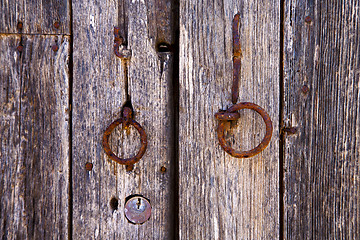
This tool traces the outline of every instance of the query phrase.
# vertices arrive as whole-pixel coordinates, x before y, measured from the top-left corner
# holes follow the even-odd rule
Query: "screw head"
[[[57,30],[60,26],[60,24],[57,20],[54,24],[54,26]]]
[[[57,52],[59,48],[58,45],[54,44],[52,47],[52,50],[55,52]]]
[[[161,166],[160,171],[163,173],[165,173],[167,169],[166,168],[165,166]]]
[[[88,171],[91,171],[93,168],[93,164],[89,162],[88,161],[85,165],[85,169]]]
[[[125,203],[125,207],[124,209],[125,215],[129,222],[133,223],[134,224],[142,224],[148,220],[150,218],[151,214],[151,206],[149,201],[145,198],[141,196],[135,196],[131,198]]]
[[[301,89],[301,91],[305,94],[309,92],[310,90],[308,86],[307,85],[303,85]]]
[[[23,28],[23,24],[20,20],[17,25],[17,29],[20,30],[24,29]]]

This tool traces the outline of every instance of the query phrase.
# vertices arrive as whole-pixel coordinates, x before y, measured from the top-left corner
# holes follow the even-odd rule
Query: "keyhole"
[[[141,200],[142,199],[138,198],[137,205],[138,211],[140,208],[141,204]]]
[[[140,195],[133,195],[126,198],[125,206],[124,210],[125,216],[130,223],[137,224],[142,224],[147,221],[148,221],[151,215],[151,208],[150,201],[142,196]]]

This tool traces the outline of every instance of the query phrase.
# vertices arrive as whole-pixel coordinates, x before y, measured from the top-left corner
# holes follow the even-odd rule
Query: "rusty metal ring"
[[[247,102],[243,102],[234,105],[229,108],[226,112],[232,113],[242,109],[250,109],[255,111],[260,114],[264,121],[266,126],[266,131],[265,135],[263,139],[258,146],[253,149],[246,151],[237,151],[230,147],[226,141],[224,137],[225,123],[228,121],[221,120],[217,129],[218,139],[221,146],[224,150],[232,156],[238,158],[246,158],[251,157],[258,154],[266,148],[269,143],[271,139],[273,129],[272,122],[269,116],[266,111],[259,106],[253,103]]]
[[[109,158],[116,162],[120,164],[127,165],[132,165],[136,163],[141,159],[145,152],[147,147],[147,137],[145,131],[141,126],[141,125],[134,120],[133,119],[129,119],[127,120],[130,125],[134,126],[139,133],[140,134],[141,146],[138,152],[135,156],[126,159],[120,158],[114,154],[110,148],[108,141],[110,135],[115,128],[116,127],[121,124],[126,122],[125,118],[120,118],[111,123],[105,131],[103,137],[103,147],[105,151]]]

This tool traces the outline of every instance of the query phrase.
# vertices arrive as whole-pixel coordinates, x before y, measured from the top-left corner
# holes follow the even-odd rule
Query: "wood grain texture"
[[[70,19],[69,0],[48,0],[44,1],[28,0],[18,0],[14,1],[8,0],[0,0],[0,33],[16,33],[39,34],[39,33],[46,34],[70,34]],[[21,30],[17,28],[18,22],[22,22],[23,26]],[[57,28],[53,27],[55,22],[59,22],[59,27]]]
[[[179,136],[179,217],[180,239],[275,239],[279,237],[279,197],[278,193],[279,183],[279,136],[278,132],[279,100],[279,20],[280,3],[276,0],[268,0],[263,2],[245,1],[238,2],[234,1],[186,1],[180,3],[180,83]],[[270,145],[260,155],[247,159],[235,159],[223,151],[219,145],[216,132],[218,122],[214,119],[214,114],[221,109],[225,109],[231,106],[232,66],[232,19],[238,11],[241,16],[240,39],[243,55],[241,73],[239,102],[250,101],[262,106],[272,118],[274,130]],[[258,115],[248,110],[240,111],[241,117],[237,122],[232,124],[227,136],[237,149],[251,149],[260,143],[265,131],[264,123]]]
[[[284,226],[286,239],[357,239],[360,235],[360,171],[360,141],[360,45],[360,14],[359,1],[287,1],[285,8],[284,68],[285,100],[284,124],[298,128],[296,135],[286,135],[285,156],[285,196],[284,201],[285,205]],[[307,86],[310,91],[301,91],[307,89],[302,86]]]
[[[69,74],[68,70],[69,48],[69,41],[68,37],[46,36],[28,36],[0,35],[0,67],[0,133],[1,137],[0,156],[0,170],[1,174],[0,185],[0,239],[67,239],[68,223],[69,155]],[[55,54],[50,47],[57,42],[59,49]],[[21,41],[24,48],[21,53],[16,49]]]
[[[90,1],[79,1],[73,3],[74,21],[74,69],[73,100],[73,239],[169,239],[173,234],[172,196],[171,189],[173,171],[172,148],[173,140],[171,83],[173,58],[171,53],[159,53],[155,51],[157,39],[150,39],[150,35],[157,36],[155,30],[149,30],[149,6],[153,1],[107,1],[99,3]],[[107,157],[102,147],[102,136],[108,125],[120,116],[120,109],[130,97],[135,114],[135,120],[142,125],[148,136],[147,152],[131,172],[126,172],[124,166],[111,162]],[[149,199],[152,206],[152,217],[142,225],[131,225],[124,216],[125,198],[134,194],[140,194]],[[123,131],[120,126],[111,136],[111,147],[119,156],[128,157],[134,155],[139,147],[139,137],[135,130]],[[132,53],[128,71],[128,85],[124,79],[124,66],[119,58],[114,55],[113,48],[114,37],[113,32],[114,26],[119,26]],[[86,162],[94,163],[92,171],[85,171]],[[159,171],[162,166],[168,169],[165,173]],[[110,204],[111,199],[119,204]],[[126,12],[126,16],[120,15]]]

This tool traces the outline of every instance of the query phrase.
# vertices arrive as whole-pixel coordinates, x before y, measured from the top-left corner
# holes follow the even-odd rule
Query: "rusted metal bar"
[[[282,129],[282,131],[287,133],[290,134],[296,134],[298,129],[296,128],[298,127],[286,127]]]
[[[132,108],[126,107],[124,107],[122,111],[122,117],[124,118],[124,122],[123,124],[125,129],[127,129],[128,128],[130,123],[130,119],[134,118],[133,117],[133,113],[131,109]]]
[[[215,117],[216,119],[224,121],[225,119],[225,121],[238,120],[240,118],[240,114],[237,112],[230,113],[230,112],[225,111],[221,111],[217,113],[216,112]]]
[[[239,93],[239,82],[241,71],[241,59],[242,55],[240,41],[239,27],[240,25],[240,14],[238,13],[234,16],[232,28],[233,36],[233,74],[232,95],[232,104],[236,104],[238,99]]]

